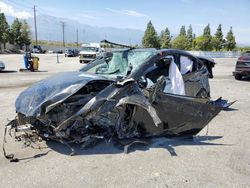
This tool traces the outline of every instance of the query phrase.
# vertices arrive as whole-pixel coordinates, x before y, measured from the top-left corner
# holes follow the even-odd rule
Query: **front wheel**
[[[242,75],[238,74],[236,74],[235,77],[236,80],[241,80],[242,79]]]

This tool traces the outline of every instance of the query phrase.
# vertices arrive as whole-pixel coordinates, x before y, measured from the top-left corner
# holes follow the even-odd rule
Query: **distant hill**
[[[98,42],[101,40],[105,39],[116,42],[127,44],[141,44],[141,40],[145,31],[133,29],[127,29],[108,27],[103,27],[91,26],[91,24],[84,24],[74,20],[64,18],[60,18],[48,15],[37,15],[37,21],[38,39],[41,40],[62,41],[62,27],[61,22],[64,21],[65,23],[65,42],[76,42],[76,31],[78,28],[78,33],[79,43],[86,42]],[[33,18],[29,18],[27,21],[31,28],[33,38],[34,40],[34,22]],[[7,19],[10,25],[13,22],[14,18],[7,15]]]

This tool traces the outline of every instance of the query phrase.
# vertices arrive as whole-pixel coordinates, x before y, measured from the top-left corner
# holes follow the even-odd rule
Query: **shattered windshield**
[[[94,66],[90,66],[90,68],[88,69],[83,69],[80,71],[85,71],[90,73],[94,73],[100,75],[114,77],[120,76],[123,77],[136,70],[138,67],[155,54],[155,51],[141,51],[127,50],[125,51],[117,51],[110,53],[109,54],[109,55],[104,58],[93,61],[92,64],[96,64]]]
[[[99,50],[95,47],[82,47],[81,49],[82,51],[95,52]]]

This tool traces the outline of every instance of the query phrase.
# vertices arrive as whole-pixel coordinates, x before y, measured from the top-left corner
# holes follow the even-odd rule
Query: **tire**
[[[242,75],[238,74],[236,74],[235,77],[236,80],[241,80],[242,79]]]

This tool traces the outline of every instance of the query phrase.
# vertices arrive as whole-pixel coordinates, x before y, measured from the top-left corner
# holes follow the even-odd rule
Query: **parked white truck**
[[[100,56],[102,53],[102,49],[101,51],[100,44],[98,43],[84,43],[84,45],[83,43],[80,51],[79,54],[79,59],[80,63],[88,63],[88,62],[93,60],[97,58],[96,57]]]

